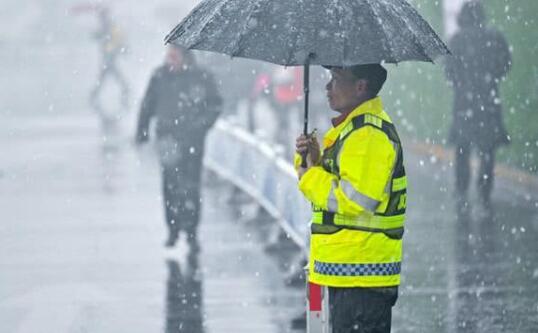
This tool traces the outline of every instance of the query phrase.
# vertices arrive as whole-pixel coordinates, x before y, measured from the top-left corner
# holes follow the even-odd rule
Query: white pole
[[[305,267],[306,285],[307,296],[306,301],[307,327],[306,333],[331,333],[332,329],[330,325],[329,312],[329,294],[328,287],[319,285],[309,282],[308,276],[309,272],[308,267]]]

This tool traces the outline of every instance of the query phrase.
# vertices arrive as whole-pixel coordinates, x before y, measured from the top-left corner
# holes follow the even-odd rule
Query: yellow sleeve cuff
[[[299,154],[295,153],[294,158],[294,166],[296,171],[298,171],[301,165],[302,161],[302,156]]]
[[[312,167],[304,174],[299,182],[299,189],[307,199],[314,205],[323,209],[327,209],[328,203],[328,198],[333,185],[333,182],[337,180],[336,176],[326,171],[321,167]]]

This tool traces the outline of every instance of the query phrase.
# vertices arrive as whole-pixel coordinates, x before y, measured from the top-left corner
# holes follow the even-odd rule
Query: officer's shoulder
[[[347,151],[368,150],[372,149],[376,150],[380,154],[389,154],[386,156],[391,156],[395,153],[393,142],[389,139],[388,135],[379,128],[369,124],[356,129],[345,138],[344,146]]]
[[[353,129],[355,129],[353,134],[358,133],[356,134],[363,135],[375,135],[383,132],[380,128],[372,124],[368,123],[363,123],[362,125],[356,128]]]
[[[377,140],[386,141],[390,141],[388,135],[378,126],[374,124],[370,123],[363,123],[359,126],[354,125],[350,123],[347,127],[342,130],[342,134],[347,135],[346,130],[349,134],[349,139],[354,140],[359,140],[365,142],[364,140],[367,138],[374,138]]]

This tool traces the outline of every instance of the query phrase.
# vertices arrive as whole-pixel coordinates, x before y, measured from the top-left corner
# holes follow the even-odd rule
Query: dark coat
[[[450,132],[449,142],[457,146],[475,146],[482,150],[490,150],[509,142],[507,132],[503,123],[501,102],[499,92],[499,82],[509,71],[511,64],[511,55],[506,41],[502,34],[496,30],[477,24],[470,24],[465,26],[451,39],[449,46],[453,55],[447,58],[446,74],[454,89],[453,122]]]
[[[205,136],[220,114],[222,101],[217,89],[216,84],[211,74],[194,66],[181,71],[170,71],[168,67],[164,65],[155,70],[152,76],[142,103],[138,122],[137,141],[142,142],[148,139],[150,122],[154,117],[156,121],[156,135],[158,139],[169,138],[188,148],[194,147],[199,151],[203,149]]]

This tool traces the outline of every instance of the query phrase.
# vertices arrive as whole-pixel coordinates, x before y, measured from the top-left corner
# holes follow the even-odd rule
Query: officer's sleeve
[[[294,153],[294,167],[297,172],[298,172],[301,166],[303,160],[301,155],[297,153]]]
[[[340,170],[340,177],[327,172],[322,167],[314,167],[304,174],[299,184],[300,189],[306,197],[310,201],[316,206],[326,210],[349,216],[355,216],[367,211],[373,213],[389,194],[385,192],[390,178],[395,160],[395,151],[391,142],[384,133],[369,126],[355,131],[345,140],[338,159],[338,163]]]
[[[330,203],[328,202],[333,184],[337,183],[337,177],[331,173],[327,172],[321,167],[311,167],[302,177],[299,182],[299,188],[303,194],[314,206],[319,207],[325,210],[330,210]]]

